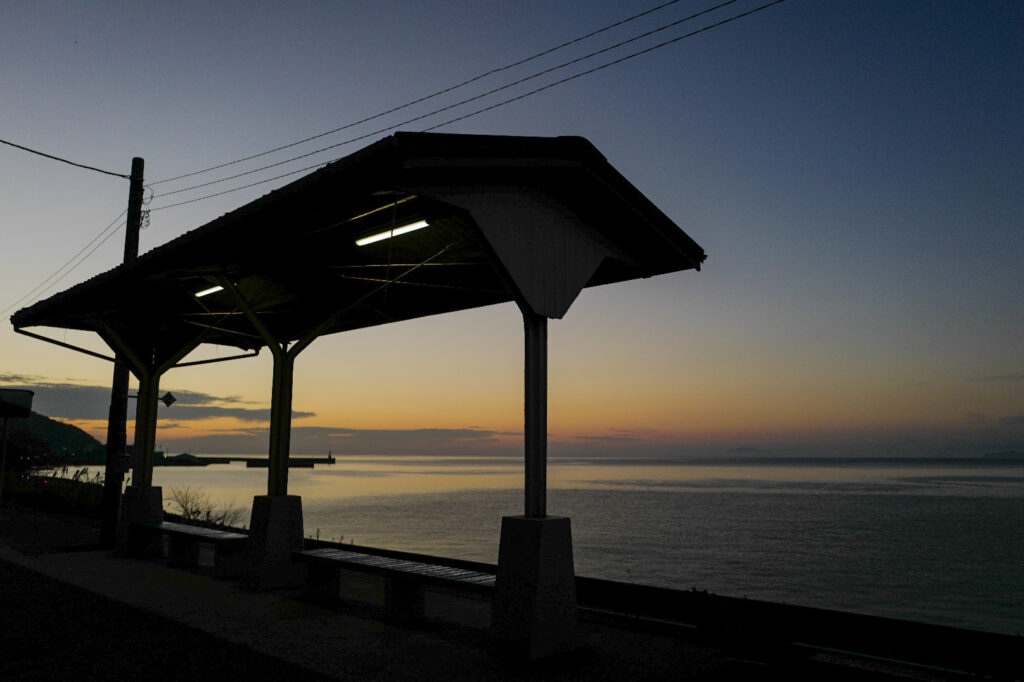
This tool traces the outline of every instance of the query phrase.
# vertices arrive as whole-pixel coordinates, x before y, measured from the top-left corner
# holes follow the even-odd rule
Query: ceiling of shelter
[[[516,300],[547,316],[560,317],[583,287],[700,266],[705,252],[611,167],[589,143],[579,138],[529,138],[401,133],[374,144],[186,234],[126,264],[14,314],[14,327],[48,326],[98,331],[121,330],[137,339],[202,337],[202,341],[255,350],[266,343],[244,310],[246,306],[279,342]],[[224,283],[228,289],[195,295]]]

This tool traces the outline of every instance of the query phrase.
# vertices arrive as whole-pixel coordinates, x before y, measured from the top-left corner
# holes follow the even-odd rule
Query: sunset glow
[[[1024,449],[1024,321],[1019,312],[1024,289],[1022,83],[1024,67],[1017,10],[951,2],[938,12],[932,3],[789,3],[464,118],[468,114],[575,72],[570,68],[456,107],[454,103],[597,49],[581,44],[408,109],[376,115],[606,25],[637,10],[630,2],[598,2],[579,9],[487,2],[459,9],[325,5],[295,13],[281,3],[243,14],[229,6],[46,9],[28,4],[5,13],[0,31],[6,138],[123,173],[134,155],[146,158],[148,223],[140,243],[144,253],[309,172],[300,169],[345,156],[398,129],[499,135],[584,136],[633,184],[709,253],[702,269],[585,290],[549,332],[549,428],[552,453],[693,455],[745,447],[829,452],[842,447],[936,455]],[[518,452],[523,426],[523,335],[519,311],[506,304],[323,337],[299,355],[295,363],[293,452]],[[127,182],[0,146],[3,305],[10,313],[116,266],[124,254],[115,216],[125,209]],[[157,444],[168,451],[265,451],[273,364],[266,351],[257,358],[171,370],[160,381],[179,401],[161,409]],[[36,390],[36,409],[105,438],[111,366],[103,361],[18,335],[7,324],[0,332],[0,385]],[[55,339],[110,355],[104,342],[82,331],[45,329]],[[420,220],[359,239],[365,244],[428,226]],[[616,40],[660,25],[654,16],[618,30]],[[227,357],[233,349],[205,346],[187,359]],[[374,215],[410,199],[383,193]],[[256,153],[251,161],[188,176]]]

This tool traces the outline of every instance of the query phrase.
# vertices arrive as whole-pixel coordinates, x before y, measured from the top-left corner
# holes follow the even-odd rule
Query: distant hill
[[[23,419],[11,419],[8,423],[8,466],[15,468],[41,464],[78,464],[101,463],[105,461],[105,447],[97,439],[75,426],[33,412],[30,417]]]

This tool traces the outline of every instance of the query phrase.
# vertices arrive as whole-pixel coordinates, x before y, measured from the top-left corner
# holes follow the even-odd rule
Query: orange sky
[[[661,452],[709,443],[721,447],[869,438],[932,443],[916,451],[1024,449],[1024,231],[1023,43],[1014,3],[875,3],[869,13],[856,2],[788,3],[471,116],[515,89],[464,106],[454,103],[673,21],[685,10],[671,6],[424,103],[360,125],[355,122],[620,21],[637,10],[628,3],[475,3],[442,10],[421,2],[394,9],[374,3],[270,4],[243,17],[220,3],[130,6],[100,13],[86,3],[54,10],[29,2],[3,13],[0,47],[5,139],[105,169],[126,173],[132,156],[144,156],[153,212],[140,240],[143,253],[289,182],[274,176],[351,153],[395,128],[458,133],[586,137],[634,185],[709,254],[703,269],[585,291],[564,318],[550,326],[550,428],[553,442]],[[297,359],[294,408],[316,415],[296,420],[296,427],[350,428],[349,441],[418,429],[446,429],[456,445],[476,432],[517,432],[522,422],[522,325],[514,306],[499,306],[320,339]],[[122,233],[105,229],[125,209],[126,181],[0,146],[0,307],[9,313],[115,266],[122,259]],[[270,360],[252,360],[171,371],[163,389],[195,395],[163,412],[158,441],[186,448],[229,428],[248,435],[269,403]],[[106,398],[80,389],[109,385],[111,368],[104,362],[17,335],[0,324],[0,385],[39,387],[36,403],[101,435]],[[157,182],[313,136],[305,143],[181,181]],[[603,56],[530,81],[539,87],[599,63]],[[81,333],[46,330],[55,337],[107,350]],[[312,429],[296,434],[315,449],[333,441]],[[435,436],[409,432],[395,446]],[[204,419],[212,405],[233,416]],[[642,40],[606,57],[650,44]]]

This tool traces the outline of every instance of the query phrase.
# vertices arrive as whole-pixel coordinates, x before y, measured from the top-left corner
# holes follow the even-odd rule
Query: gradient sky
[[[438,128],[441,132],[584,137],[710,254],[703,270],[584,291],[566,317],[551,324],[550,427],[553,453],[704,454],[738,447],[864,454],[971,454],[1024,447],[1024,5],[1020,2],[791,1],[483,114]],[[239,158],[351,123],[565,42],[654,6],[657,2],[276,2],[87,3],[14,0],[0,5],[0,138],[90,165],[127,174],[132,156],[145,157],[147,183]],[[296,363],[294,452],[515,452],[522,421],[521,325],[517,308],[508,305],[321,338]],[[24,297],[99,234],[125,208],[128,182],[0,146],[0,306],[5,318],[37,297]],[[293,163],[200,190],[167,196],[161,194],[362,136],[682,18],[712,4],[686,0],[541,59],[403,111],[246,164],[153,188],[151,223],[140,240],[146,251],[286,183],[285,179],[164,211],[158,207],[344,156],[384,136],[383,132]],[[271,372],[266,354],[257,360],[171,371],[161,384],[183,399],[163,413],[157,442],[170,450],[263,451]],[[0,326],[0,386],[35,386],[38,410],[102,434],[111,369],[105,362],[15,335],[7,322]],[[743,0],[699,20],[400,129],[420,130],[762,4]],[[54,294],[119,262],[124,232],[118,232],[61,281],[36,293]],[[67,340],[97,346],[83,334],[67,333]]]

